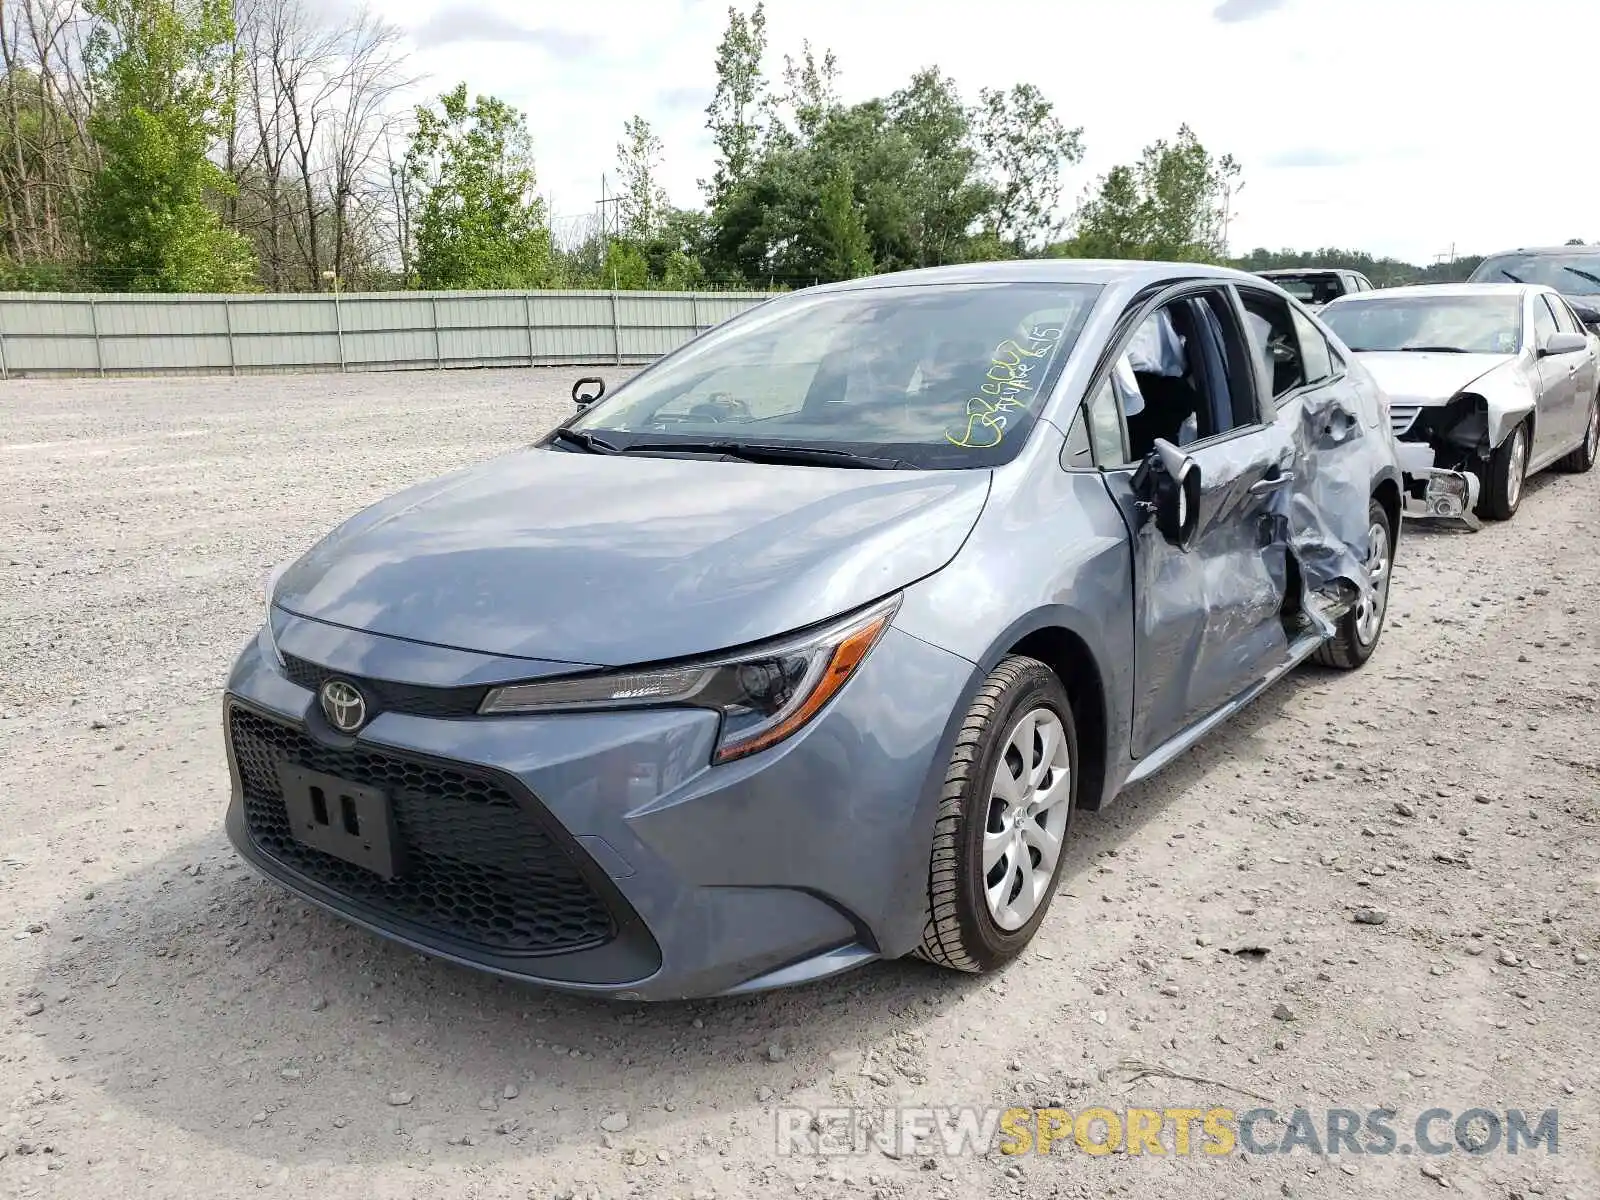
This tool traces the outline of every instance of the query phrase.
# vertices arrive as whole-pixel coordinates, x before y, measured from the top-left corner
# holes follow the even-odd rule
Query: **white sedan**
[[[1577,474],[1590,470],[1600,450],[1600,338],[1586,329],[1560,294],[1551,287],[1513,284],[1464,284],[1401,287],[1342,297],[1330,303],[1318,314],[1370,371],[1390,400],[1391,425],[1400,443],[1409,501],[1418,515],[1510,519],[1521,501],[1526,477],[1552,466]]]

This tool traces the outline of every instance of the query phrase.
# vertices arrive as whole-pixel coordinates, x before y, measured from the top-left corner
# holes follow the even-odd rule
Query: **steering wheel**
[[[754,417],[747,403],[726,391],[711,394],[706,401],[691,409],[689,415],[716,423],[731,419],[748,421]]]

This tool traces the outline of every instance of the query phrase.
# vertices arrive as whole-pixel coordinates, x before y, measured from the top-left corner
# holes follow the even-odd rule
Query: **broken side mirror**
[[[571,395],[576,406],[580,411],[597,401],[606,393],[606,383],[601,377],[582,377],[574,383]]]
[[[1175,445],[1163,439],[1157,439],[1151,451],[1134,475],[1132,485],[1153,517],[1158,531],[1173,547],[1185,552],[1190,548],[1199,523],[1201,484],[1200,466]]]

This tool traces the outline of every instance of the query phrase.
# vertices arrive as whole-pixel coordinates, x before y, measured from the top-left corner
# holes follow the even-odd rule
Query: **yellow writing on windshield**
[[[977,394],[966,401],[961,425],[945,431],[947,442],[964,448],[987,449],[1000,444],[1012,412],[1025,411],[1028,399],[1036,391],[1035,374],[1047,365],[1064,332],[1059,326],[1038,325],[1022,339],[1008,338],[995,348]]]

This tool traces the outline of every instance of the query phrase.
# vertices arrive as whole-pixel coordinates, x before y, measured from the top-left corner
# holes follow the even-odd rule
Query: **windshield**
[[[834,449],[895,459],[917,468],[957,468],[994,465],[1014,457],[1038,416],[1040,405],[1069,355],[1100,290],[1098,285],[1002,283],[887,287],[797,295],[759,306],[637,375],[571,425],[617,446],[703,442]]]
[[[1469,278],[1469,282],[1516,282],[1548,286],[1569,295],[1600,296],[1600,254],[1590,250],[1582,253],[1562,254],[1537,254],[1515,253],[1494,256],[1484,260]]]
[[[1515,354],[1521,346],[1522,304],[1520,294],[1499,294],[1474,296],[1423,296],[1347,299],[1323,309],[1318,315],[1354,352],[1429,350],[1498,354]]]
[[[1346,293],[1343,283],[1338,276],[1319,274],[1271,276],[1270,280],[1301,302],[1314,305],[1324,304]]]

